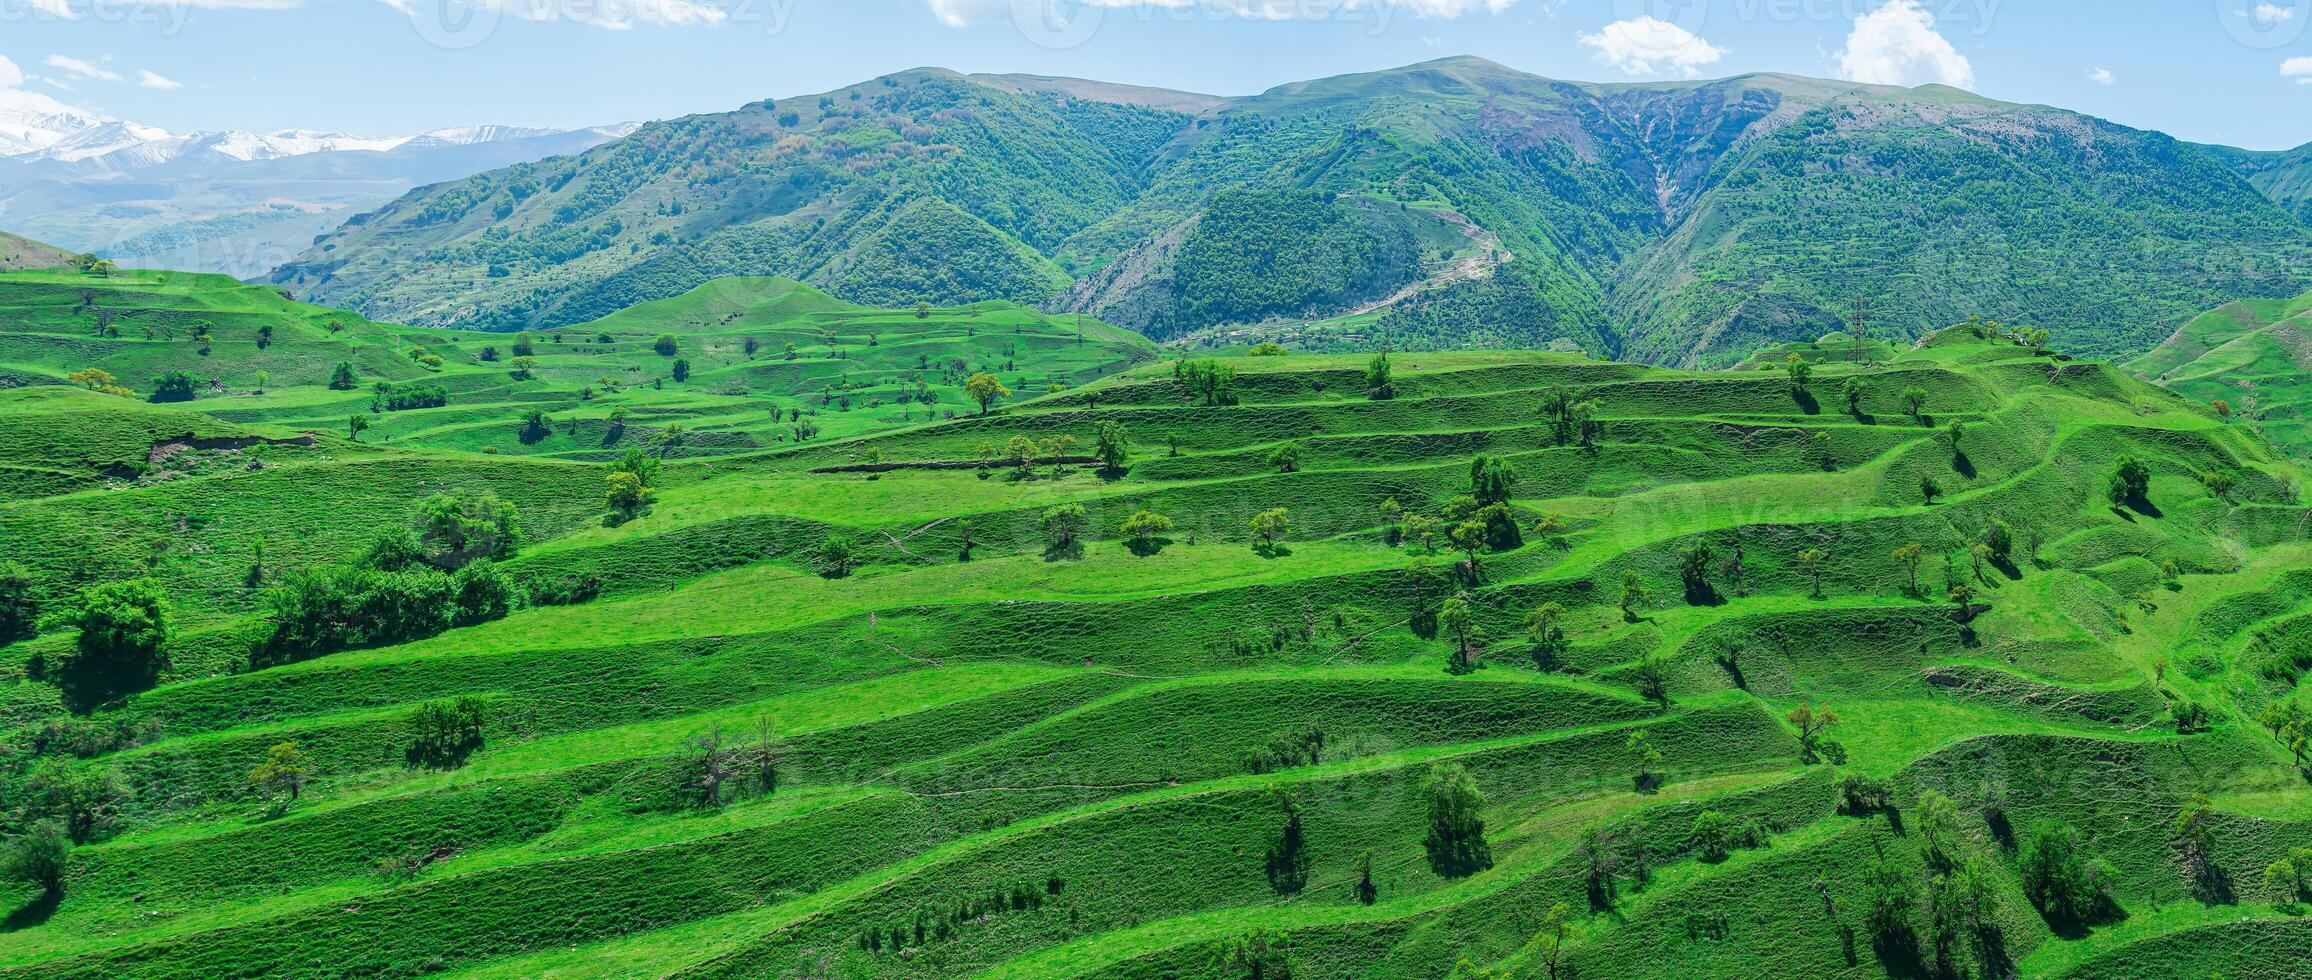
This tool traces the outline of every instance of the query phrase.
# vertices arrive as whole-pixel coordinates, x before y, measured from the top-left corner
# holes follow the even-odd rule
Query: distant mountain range
[[[1603,354],[1680,365],[1727,365],[1765,343],[1809,339],[1844,325],[1861,297],[1871,332],[1906,337],[1977,314],[2050,328],[2066,350],[2116,356],[2144,352],[2198,311],[2242,297],[2293,295],[2312,285],[2312,233],[2289,204],[2290,158],[2205,148],[2052,107],[2006,104],[1937,85],[1915,90],[1767,74],[1712,81],[1604,85],[1544,79],[1471,57],[1313,81],[1233,100],[1075,80],[914,70],[828,93],[655,123],[587,152],[423,187],[330,233],[271,277],[308,298],[403,322],[503,329],[573,324],[731,274],[790,274],[854,301],[886,306],[1001,298],[1094,313],[1163,339],[1283,338],[1311,346],[1576,346]]]
[[[580,151],[632,131],[631,125],[565,130],[488,126],[438,130],[413,136],[365,137],[298,130],[259,133],[235,131],[178,134],[132,122],[23,107],[0,107],[0,224],[72,249],[100,252],[124,264],[254,276],[266,272],[348,217],[391,200],[414,187],[516,163]]]

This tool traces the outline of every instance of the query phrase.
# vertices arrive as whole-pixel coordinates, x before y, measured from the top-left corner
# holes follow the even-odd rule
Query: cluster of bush
[[[252,658],[261,666],[349,648],[409,641],[506,616],[516,605],[519,587],[493,563],[511,556],[519,538],[518,514],[512,506],[488,495],[467,498],[444,495],[425,503],[418,531],[396,528],[384,532],[350,565],[320,570],[296,570],[286,573],[266,597],[273,627]]]

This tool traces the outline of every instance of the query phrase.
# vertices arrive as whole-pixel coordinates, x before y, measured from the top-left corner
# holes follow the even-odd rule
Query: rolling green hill
[[[991,372],[1025,398],[1081,383],[1156,357],[1152,343],[1084,315],[1044,315],[1002,302],[910,310],[879,310],[847,303],[789,279],[727,279],[572,328],[518,335],[436,330],[374,323],[353,314],[292,302],[275,290],[218,276],[138,271],[102,276],[60,271],[0,275],[0,378],[23,384],[64,384],[67,374],[93,367],[144,396],[168,372],[189,374],[198,400],[186,406],[231,423],[343,434],[352,415],[371,419],[363,439],[492,454],[608,459],[640,445],[671,457],[725,454],[813,438],[841,437],[978,411],[961,387],[971,373]],[[73,479],[92,482],[140,460],[107,457],[106,465],[75,469]],[[388,396],[425,391],[441,402],[378,411]],[[345,388],[328,387],[341,363],[353,367]]]
[[[27,602],[49,614],[39,633],[0,647],[0,791],[10,843],[79,837],[56,884],[0,890],[0,977],[455,976],[1473,977],[1567,968],[1585,977],[2284,976],[2312,950],[2294,879],[2265,870],[2312,842],[2295,734],[2312,608],[2303,470],[2211,411],[2103,365],[2039,353],[1966,325],[1856,359],[1833,337],[1813,373],[1676,371],[1539,351],[1398,354],[1380,379],[1362,355],[1253,356],[1119,367],[1145,348],[1112,328],[998,306],[876,313],[779,279],[723,283],[530,341],[535,378],[516,382],[478,351],[515,338],[440,334],[440,372],[388,347],[425,334],[353,320],[294,342],[357,344],[448,394],[447,407],[386,413],[358,444],[302,419],[344,418],[343,393],[288,368],[268,394],[210,394],[173,406],[50,385],[0,393],[0,462],[23,469],[147,454],[140,477],[20,491],[1,503],[0,602],[12,630]],[[873,390],[913,371],[911,349],[1074,381],[1062,391],[804,441],[610,461],[590,429],[523,447],[494,441],[593,376],[654,376],[660,333],[693,363],[693,381],[597,386],[596,402],[734,415],[853,370]],[[88,355],[168,365],[167,341],[62,336]],[[291,342],[217,349],[218,373],[247,377]],[[641,476],[654,497],[620,509],[605,495]],[[140,582],[166,596],[157,640]],[[19,351],[50,336],[0,323]]]
[[[1079,82],[912,71],[832,92],[660,123],[587,153],[424,188],[326,237],[271,279],[313,299],[411,323],[504,330],[573,324],[725,276],[778,272],[875,306],[997,299],[1095,314],[1158,339],[1226,345],[1254,337],[1318,348],[1574,347],[1608,356],[1681,366],[1727,366],[1766,344],[1808,340],[1841,326],[1857,295],[1870,299],[1875,331],[1904,339],[1975,314],[2052,329],[2064,351],[2115,357],[2138,355],[2196,312],[2237,297],[2292,295],[2311,285],[2312,231],[2211,151],[2055,108],[2000,103],[1948,88],[1897,89],[1769,74],[1706,82],[1600,85],[1543,79],[1469,57],[1320,80],[1227,100]]]
[[[2135,374],[2201,403],[2223,402],[2228,410],[2298,459],[2312,455],[2312,293],[2292,300],[2248,300],[2228,304],[2188,322],[2158,348],[2124,365]]]

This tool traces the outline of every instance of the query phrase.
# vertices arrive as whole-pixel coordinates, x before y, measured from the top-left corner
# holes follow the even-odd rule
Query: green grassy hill
[[[2158,348],[2124,365],[2128,371],[2201,403],[2222,402],[2242,420],[2300,459],[2312,454],[2312,362],[2312,293],[2292,300],[2247,300],[2228,304],[2188,322]]]
[[[1974,314],[2053,329],[2060,350],[2109,357],[2138,355],[2194,313],[2237,297],[2301,292],[2312,236],[2277,185],[2269,198],[2218,152],[2051,107],[2002,103],[1936,85],[1910,90],[1771,74],[1692,82],[1602,85],[1541,78],[1475,58],[1451,58],[1390,70],[1314,80],[1226,101],[1079,82],[910,71],[829,92],[659,123],[591,152],[426,187],[325,237],[272,278],[306,296],[408,323],[498,329],[568,325],[730,275],[777,271],[856,301],[886,306],[996,299],[1088,312],[1162,340],[1280,339],[1327,349],[1543,348],[1561,342],[1604,355],[1686,367],[1731,365],[1765,344],[1808,340],[1841,327],[1856,296],[1870,299],[1874,332],[1903,339]]]
[[[878,310],[846,303],[789,279],[730,279],[564,330],[517,335],[434,330],[373,323],[350,313],[292,302],[273,289],[206,275],[138,271],[102,276],[62,271],[0,275],[0,377],[20,384],[63,384],[70,373],[94,367],[143,396],[169,371],[190,374],[198,399],[180,406],[219,422],[294,431],[345,433],[349,415],[369,416],[363,440],[492,454],[610,459],[637,445],[675,457],[739,452],[810,438],[836,438],[978,411],[961,387],[970,373],[993,372],[1024,398],[1091,380],[1155,357],[1148,340],[1085,316],[1040,314],[1003,302],[913,310]],[[436,391],[441,401],[381,412],[379,385],[393,392]],[[340,363],[354,367],[348,388],[328,388]],[[21,465],[46,470],[42,453],[29,453]],[[658,351],[661,336],[672,338],[671,354]]]
[[[387,415],[357,444],[318,424],[347,412],[318,381],[167,406],[45,386],[0,395],[0,450],[12,466],[56,468],[66,443],[96,468],[150,446],[143,477],[22,491],[0,505],[1,610],[69,611],[83,593],[134,609],[137,580],[166,593],[164,662],[126,653],[142,632],[52,626],[0,649],[0,794],[12,833],[70,819],[82,833],[56,893],[14,884],[0,895],[0,977],[383,976],[1309,977],[1537,975],[1555,959],[1584,976],[2285,976],[2312,951],[2312,929],[2264,869],[2312,841],[2299,763],[2260,720],[2301,698],[2312,597],[2302,471],[2236,425],[2108,366],[2045,356],[1965,327],[1812,373],[1684,372],[1521,351],[1399,355],[1379,400],[1362,357],[1291,355],[1131,367],[1132,338],[1008,308],[860,311],[782,281],[724,284],[532,342],[535,381],[468,359],[513,337],[447,334],[431,349],[450,405]],[[867,393],[915,371],[913,351],[1042,364],[998,372],[1099,379],[973,414],[756,447],[670,446],[647,505],[612,514],[599,436],[505,445],[524,405],[556,405],[594,377],[656,376],[658,333],[694,362],[690,384],[597,386],[596,400],[735,420],[846,371]],[[381,532],[413,526],[437,493],[471,504],[400,558],[364,550]],[[519,543],[499,541],[483,493],[519,509]],[[411,333],[349,321],[340,335],[380,348]],[[133,335],[86,348],[174,364]],[[2108,494],[2123,458],[2140,462],[2138,493]],[[1820,733],[1791,720],[1808,704],[1838,713]],[[380,639],[322,643],[351,623]],[[1089,463],[1105,433],[1124,458]],[[225,374],[268,363],[252,347]]]

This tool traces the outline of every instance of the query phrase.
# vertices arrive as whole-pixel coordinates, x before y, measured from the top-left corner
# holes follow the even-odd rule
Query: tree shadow
[[[1706,581],[1687,582],[1684,587],[1684,598],[1689,606],[1706,607],[1722,606],[1727,602],[1712,584]]]
[[[1953,471],[1964,477],[1970,479],[1977,477],[1978,473],[1970,458],[1964,451],[1954,450],[1952,465]]]
[[[1924,980],[1932,975],[1920,952],[1917,936],[1911,928],[1906,926],[1895,930],[1883,931],[1873,937],[1873,950],[1887,976],[1909,980]]]
[[[59,892],[44,890],[40,895],[11,912],[4,920],[0,920],[0,933],[11,933],[43,924],[51,918],[60,905],[62,896]]]
[[[1164,548],[1173,542],[1168,538],[1157,537],[1144,540],[1135,539],[1127,542],[1126,547],[1134,555],[1140,557],[1149,557],[1159,554]]]
[[[1043,553],[1044,559],[1048,562],[1080,560],[1084,555],[1084,547],[1081,539],[1072,539],[1067,542],[1047,547]]]
[[[1804,389],[1794,389],[1792,393],[1793,398],[1804,414],[1811,415],[1819,415],[1821,411],[1821,406],[1811,391]]]
[[[1289,556],[1293,554],[1290,548],[1280,543],[1256,543],[1253,550],[1257,556],[1267,559],[1275,559]]]

